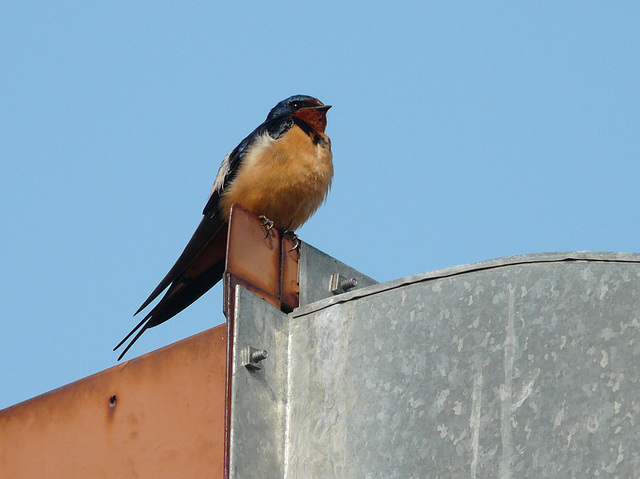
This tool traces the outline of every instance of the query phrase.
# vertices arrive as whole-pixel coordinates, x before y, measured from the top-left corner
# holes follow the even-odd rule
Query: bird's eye
[[[291,105],[292,109],[296,109],[296,110],[300,108],[300,106],[299,102],[293,102]]]

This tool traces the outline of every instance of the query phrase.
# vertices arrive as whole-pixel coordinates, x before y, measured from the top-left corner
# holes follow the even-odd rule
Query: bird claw
[[[258,218],[262,220],[262,226],[264,226],[266,231],[265,238],[266,239],[269,235],[270,230],[274,227],[274,223],[273,221],[268,219],[265,215],[258,216],[260,217]]]
[[[294,246],[288,251],[290,252],[294,251],[298,249],[299,249],[301,241],[299,239],[298,235],[293,232],[293,231],[289,230],[285,230],[283,234],[284,235],[288,234],[291,236],[291,240],[294,244]]]

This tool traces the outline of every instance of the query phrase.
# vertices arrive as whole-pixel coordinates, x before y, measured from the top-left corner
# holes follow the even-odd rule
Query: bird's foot
[[[258,218],[262,220],[262,226],[264,226],[266,231],[265,238],[266,239],[269,235],[270,230],[274,227],[274,223],[273,221],[268,219],[265,215],[258,216],[260,217]]]
[[[290,252],[294,251],[298,249],[299,249],[300,243],[301,243],[297,234],[290,230],[285,230],[283,234],[284,235],[289,235],[294,245],[289,251]]]

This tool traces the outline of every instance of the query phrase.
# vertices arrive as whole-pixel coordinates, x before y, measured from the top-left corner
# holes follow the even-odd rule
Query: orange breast
[[[245,160],[235,179],[222,196],[221,203],[223,213],[227,218],[232,204],[237,203],[259,215],[264,215],[271,220],[280,231],[297,229],[311,216],[324,201],[329,190],[333,174],[332,154],[328,137],[321,135],[327,141],[314,144],[311,138],[297,126],[293,126],[287,133],[277,140],[266,137],[259,141]]]

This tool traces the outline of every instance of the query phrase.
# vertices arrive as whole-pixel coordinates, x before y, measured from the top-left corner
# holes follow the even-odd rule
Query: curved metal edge
[[[572,252],[558,252],[526,254],[499,258],[450,267],[429,272],[412,275],[362,288],[349,293],[344,293],[337,297],[324,299],[301,307],[290,313],[293,317],[302,316],[339,304],[363,297],[398,288],[410,284],[437,279],[489,269],[493,269],[523,264],[547,263],[576,261],[593,262],[640,263],[640,253],[574,251]]]

